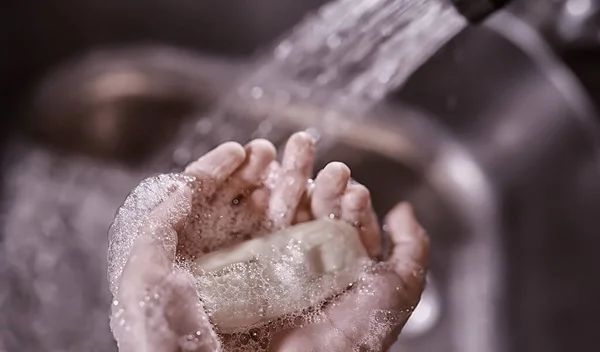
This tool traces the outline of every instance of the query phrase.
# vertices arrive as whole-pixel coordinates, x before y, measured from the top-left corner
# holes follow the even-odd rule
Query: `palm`
[[[177,240],[177,256],[185,261],[253,237],[260,236],[299,222],[315,218],[335,216],[358,227],[364,244],[371,256],[379,254],[379,233],[377,220],[371,208],[369,194],[364,186],[350,182],[350,172],[344,164],[331,163],[315,178],[313,195],[307,197],[306,186],[312,173],[313,153],[313,141],[306,135],[301,133],[292,136],[285,150],[281,165],[274,161],[275,151],[271,144],[263,140],[252,141],[245,149],[234,143],[225,143],[186,168],[185,174],[194,178],[191,185],[195,192],[190,195],[190,205],[175,229]],[[365,274],[360,283],[369,290],[356,289],[345,294],[333,304],[314,313],[310,324],[301,318],[285,324],[271,324],[263,331],[255,330],[250,333],[225,336],[219,336],[224,351],[233,350],[233,346],[247,345],[253,350],[286,351],[339,351],[364,350],[381,351],[389,346],[418,300],[423,286],[423,270],[427,255],[427,246],[422,231],[414,221],[407,206],[397,208],[388,220],[393,242],[397,243],[390,261],[378,265]],[[193,288],[192,281],[188,274],[187,283],[170,290],[187,299],[186,309],[174,309],[189,317],[187,326],[171,328],[175,335],[202,329],[199,325],[206,324],[206,317]],[[189,350],[214,350],[214,345],[190,334],[193,339],[204,342],[190,345]],[[182,270],[170,268],[172,272],[183,277]],[[214,333],[205,333],[202,337],[214,338]],[[181,343],[171,342],[172,346],[182,349]],[[157,281],[164,282],[167,274]],[[188,309],[195,305],[198,309]]]

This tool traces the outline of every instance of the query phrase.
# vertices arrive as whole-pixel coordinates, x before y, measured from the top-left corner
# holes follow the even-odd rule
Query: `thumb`
[[[386,216],[386,224],[393,247],[390,258],[386,261],[377,264],[366,272],[353,289],[344,294],[333,304],[327,307],[325,312],[326,320],[320,324],[310,325],[299,330],[294,330],[281,338],[281,345],[295,351],[292,347],[302,343],[298,341],[319,341],[322,346],[338,346],[336,350],[352,350],[357,347],[372,351],[385,351],[392,345],[418,302],[424,287],[429,250],[429,242],[424,231],[416,221],[410,204],[399,204]]]

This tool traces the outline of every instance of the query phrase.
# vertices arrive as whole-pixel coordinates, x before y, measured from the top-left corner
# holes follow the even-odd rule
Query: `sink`
[[[147,115],[187,116],[203,107],[214,98],[213,90],[222,88],[221,82],[228,82],[240,72],[239,67],[251,62],[251,58],[288,30],[308,12],[319,7],[324,0],[290,1],[259,0],[251,2],[236,0],[224,4],[193,0],[136,0],[125,3],[118,1],[50,1],[43,4],[28,0],[16,2],[4,12],[7,16],[7,32],[15,38],[7,42],[6,52],[10,54],[2,65],[2,81],[0,89],[6,112],[12,118],[4,119],[3,132],[22,127],[52,146],[110,158],[127,152],[125,147],[119,149],[106,146],[108,140],[115,145],[137,133]],[[92,88],[97,80],[113,82],[120,73],[136,74],[142,88],[134,91],[132,87],[113,98],[100,97]],[[166,127],[180,124],[180,119],[162,119],[151,117],[158,136]],[[96,122],[108,113],[107,109],[119,110],[120,115],[112,123]],[[216,64],[206,71],[198,62],[203,60]],[[142,150],[131,158],[140,158],[150,150]],[[67,139],[81,139],[78,143],[64,144]],[[221,74],[217,80],[211,75],[215,70]],[[223,70],[223,62],[232,63]],[[206,75],[212,78],[210,88]],[[91,132],[97,127],[101,132]],[[172,134],[164,133],[167,139]]]
[[[134,185],[150,174],[176,169],[224,140],[268,137],[281,144],[292,131],[319,126],[318,168],[335,159],[351,166],[354,178],[371,189],[376,212],[382,217],[398,200],[413,202],[417,216],[431,235],[433,247],[429,284],[421,306],[392,351],[437,352],[564,351],[590,349],[596,342],[594,325],[600,313],[596,299],[600,294],[594,270],[598,265],[600,194],[597,113],[586,90],[531,27],[508,9],[477,27],[467,28],[448,43],[402,85],[361,117],[331,116],[321,106],[285,107],[261,103],[261,111],[252,110],[244,99],[236,101],[237,108],[218,115],[221,120],[207,117],[226,96],[229,100],[234,82],[251,70],[254,58],[309,12],[325,1],[236,1],[226,3],[195,0],[158,1],[48,1],[43,4],[22,0],[12,5],[13,31],[22,39],[9,42],[10,59],[3,65],[2,97],[9,126],[3,126],[2,220],[0,234],[0,351],[116,351],[108,326],[109,293],[106,286],[106,231],[117,208]]]
[[[389,104],[374,109],[368,119],[346,125],[341,121],[330,121],[332,126],[344,126],[332,134],[322,134],[317,144],[317,167],[324,167],[329,161],[340,160],[350,165],[353,178],[370,189],[375,209],[381,219],[398,201],[409,201],[414,205],[417,217],[430,234],[432,246],[430,274],[425,294],[406,330],[390,351],[481,351],[506,351],[503,320],[497,305],[502,301],[504,257],[501,242],[500,210],[495,187],[471,153],[446,132],[428,113],[397,102],[392,109]],[[289,132],[302,128],[305,119],[294,119],[298,115],[282,110],[278,115],[283,117]]]
[[[106,277],[107,230],[117,208],[135,185],[152,173],[168,171],[169,166],[161,158],[163,153],[177,160],[177,153],[170,146],[182,123],[191,122],[194,131],[208,132],[213,126],[205,124],[194,127],[200,115],[205,113],[251,61],[254,52],[259,51],[301,19],[307,11],[319,6],[322,1],[284,1],[274,0],[215,2],[182,0],[170,1],[86,1],[14,2],[5,9],[7,32],[12,36],[4,49],[11,55],[1,64],[2,127],[2,167],[0,195],[3,203],[0,241],[0,351],[117,351],[108,326],[108,308],[111,300]],[[216,133],[210,133],[194,146],[196,157],[220,142]]]

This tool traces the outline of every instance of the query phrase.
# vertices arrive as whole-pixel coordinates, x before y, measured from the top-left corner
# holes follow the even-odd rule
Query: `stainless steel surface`
[[[486,19],[490,15],[496,11],[504,6],[510,0],[452,0],[452,2],[456,7],[461,14],[473,22],[480,22]]]
[[[223,59],[216,61],[164,47],[150,47],[131,50],[108,50],[98,51],[64,64],[46,75],[33,93],[30,105],[27,110],[29,129],[36,138],[64,151],[84,153],[93,156],[130,162],[139,161],[165,146],[188,116],[207,111],[218,102],[219,98],[237,76],[246,69],[243,63]],[[209,66],[211,70],[202,69]]]
[[[570,47],[597,47],[600,42],[598,31],[600,28],[600,4],[594,0],[556,0],[552,1],[538,0],[533,0],[529,1],[514,1],[511,5],[507,7],[507,11],[517,16],[538,30],[543,37],[559,50],[563,50]]]
[[[434,280],[430,278],[428,278],[426,287],[423,293],[419,304],[413,313],[408,323],[404,327],[402,331],[402,339],[408,339],[420,337],[431,332],[431,330],[435,328],[439,320],[442,311],[440,295]]]
[[[593,327],[598,321],[591,318],[600,308],[594,301],[598,291],[595,257],[587,249],[598,246],[597,230],[600,223],[595,215],[599,210],[598,117],[589,97],[573,74],[561,62],[557,55],[531,26],[506,12],[495,15],[481,28],[469,28],[455,38],[416,73],[392,99],[425,110],[472,155],[475,164],[492,186],[497,198],[498,220],[497,239],[486,243],[502,253],[499,270],[493,277],[502,277],[500,285],[506,290],[499,296],[487,295],[488,305],[496,311],[494,331],[506,331],[503,339],[509,351],[562,351],[587,349],[594,345]]]
[[[176,120],[198,118],[203,112],[187,106],[207,101],[207,91],[216,90],[235,76],[239,65],[229,66],[225,72],[191,58],[201,54],[213,53],[214,62],[221,63],[223,57],[247,58],[298,21],[305,11],[320,2],[271,1],[220,3],[201,1],[164,1],[110,2],[90,0],[86,1],[14,2],[1,12],[7,16],[8,32],[13,35],[6,48],[10,55],[2,63],[2,80],[3,123],[10,122],[11,129],[4,125],[2,165],[2,206],[0,272],[0,351],[116,351],[116,346],[108,328],[108,310],[110,298],[106,283],[106,233],[116,209],[132,187],[149,174],[165,170],[165,162],[155,162],[156,153],[141,152],[132,162],[115,158],[119,153],[104,149],[105,135],[94,127],[94,121],[105,123],[106,119],[93,114],[106,111],[108,116],[119,116],[105,130],[118,132],[109,137],[128,142],[127,148],[135,147],[135,140],[155,143],[157,136],[139,133],[150,128],[148,113],[154,114],[161,99],[173,102],[173,89],[183,93],[185,99],[176,101],[177,118],[164,115],[158,125],[178,127]],[[55,150],[65,130],[51,120],[65,124],[75,120],[83,127],[84,143],[66,147],[67,153]],[[112,95],[119,76],[115,71],[150,80],[145,84],[133,85],[130,78],[118,97],[106,97],[97,90],[88,91],[99,82],[110,82]],[[205,152],[223,137],[208,125],[198,124],[197,133],[208,133],[194,146],[195,157]],[[45,132],[47,143],[41,143],[28,128],[31,124]],[[170,158],[174,153],[167,140],[157,152]],[[133,98],[145,103],[132,106],[127,103]],[[149,57],[149,51],[164,58]],[[38,107],[32,115],[33,101]]]
[[[130,189],[146,175],[177,167],[224,139],[260,136],[279,138],[294,130],[318,127],[322,145],[318,167],[335,158],[351,165],[355,178],[371,188],[376,209],[381,216],[398,200],[411,200],[433,240],[432,275],[439,298],[439,317],[421,333],[402,337],[392,351],[438,352],[570,351],[594,348],[600,310],[597,277],[600,217],[600,181],[598,165],[598,115],[576,76],[559,60],[564,41],[555,40],[548,28],[589,28],[594,20],[574,21],[572,15],[586,3],[517,1],[479,26],[465,29],[410,77],[409,81],[356,119],[343,112],[333,114],[320,104],[280,104],[266,98],[251,109],[241,100],[234,111],[207,119],[205,110],[221,99],[254,62],[253,52],[267,46],[322,1],[299,2],[267,0],[229,4],[190,0],[121,3],[90,0],[83,2],[15,2],[10,13],[23,40],[10,42],[11,58],[1,67],[7,78],[3,83],[4,114],[16,120],[24,119],[45,137],[46,145],[13,133],[4,149],[0,269],[0,351],[115,351],[107,320],[109,298],[105,278],[106,230],[115,210]],[[152,124],[156,130],[177,129],[182,122],[184,128],[154,149],[143,149],[133,159],[121,160],[119,149],[102,149],[119,139],[126,150],[140,141],[159,141],[157,134],[139,132]],[[62,149],[76,154],[46,148],[59,146],[65,132],[56,121],[80,121],[80,134],[91,136]],[[135,119],[133,125],[113,123],[104,135],[96,125],[106,107],[114,108],[112,115]],[[170,120],[160,121],[160,101],[173,102],[178,107]],[[109,95],[122,88],[117,98],[89,88],[110,82]],[[142,109],[119,103],[143,97]],[[172,140],[193,134],[189,146]],[[151,123],[142,118],[149,110],[155,114]],[[570,18],[555,15],[561,7]],[[265,111],[278,118],[263,120]],[[125,74],[127,84],[117,84]]]
[[[402,340],[391,350],[418,351],[504,351],[501,320],[491,302],[495,303],[502,291],[501,268],[501,258],[497,242],[500,238],[495,190],[474,160],[471,154],[450,135],[424,114],[399,106],[392,109],[384,108],[372,114],[372,119],[384,123],[383,134],[393,132],[397,139],[412,148],[386,151],[384,147],[377,152],[367,151],[361,145],[341,143],[331,149],[324,155],[322,160],[342,159],[352,167],[355,178],[370,187],[377,212],[382,216],[400,199],[411,201],[416,207],[418,216],[431,234],[433,246],[431,273],[437,279],[443,309],[439,323],[432,331],[417,338]],[[371,132],[371,140],[378,140],[381,133]]]

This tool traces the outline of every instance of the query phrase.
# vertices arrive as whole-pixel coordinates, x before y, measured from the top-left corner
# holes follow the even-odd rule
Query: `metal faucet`
[[[454,5],[459,12],[471,22],[474,23],[480,22],[486,18],[491,14],[502,7],[507,4],[511,0],[451,0]]]

